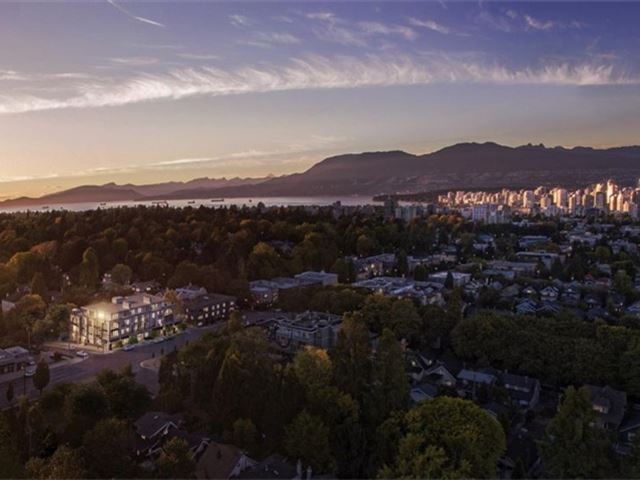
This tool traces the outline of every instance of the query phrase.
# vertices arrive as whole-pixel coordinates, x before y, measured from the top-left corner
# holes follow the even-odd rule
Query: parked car
[[[159,337],[155,337],[152,341],[154,343],[161,343],[165,341],[166,339],[166,337],[162,336],[157,336]]]
[[[135,345],[133,344],[127,344],[123,346],[122,350],[125,351],[130,351],[134,349],[135,347]]]
[[[25,366],[24,375],[26,377],[31,377],[35,374],[36,368],[35,366],[30,365],[26,367]]]
[[[86,358],[90,355],[85,351],[81,350],[76,352],[76,356],[83,358]]]

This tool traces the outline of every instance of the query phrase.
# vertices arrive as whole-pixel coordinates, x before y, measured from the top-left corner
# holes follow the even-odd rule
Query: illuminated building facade
[[[70,340],[75,343],[94,346],[107,350],[111,350],[114,343],[127,340],[132,336],[139,340],[149,336],[153,330],[172,325],[177,321],[173,313],[173,305],[165,300],[162,296],[142,293],[123,297],[113,297],[111,302],[104,301],[74,309],[71,316]]]

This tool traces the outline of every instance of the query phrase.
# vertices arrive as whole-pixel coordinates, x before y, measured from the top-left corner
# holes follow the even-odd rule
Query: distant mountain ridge
[[[203,199],[217,197],[320,196],[338,196],[419,193],[453,189],[528,188],[540,185],[562,185],[568,187],[577,187],[611,178],[623,183],[634,183],[640,175],[640,146],[632,146],[597,149],[589,147],[562,148],[531,144],[513,147],[488,142],[484,143],[459,143],[428,154],[416,155],[398,150],[394,151],[355,153],[333,156],[322,160],[303,172],[272,178],[195,179],[187,182],[171,182],[149,185],[118,185],[111,183],[100,186],[83,186],[37,198],[20,198],[0,202],[0,206],[24,206],[60,203],[187,199]]]

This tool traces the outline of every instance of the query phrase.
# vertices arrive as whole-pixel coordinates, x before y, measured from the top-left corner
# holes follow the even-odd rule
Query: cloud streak
[[[135,20],[139,22],[158,27],[164,28],[166,26],[161,23],[144,17],[138,16],[134,14],[127,9],[118,4],[113,0],[107,0],[108,3],[124,14],[131,19]]]
[[[618,73],[612,64],[584,63],[580,64],[556,63],[534,68],[514,69],[499,65],[489,65],[452,58],[434,58],[421,61],[409,56],[400,57],[370,56],[363,59],[347,56],[327,57],[320,55],[294,59],[284,66],[250,66],[227,70],[209,67],[176,69],[160,74],[143,74],[120,80],[89,81],[78,84],[74,95],[64,98],[47,98],[34,95],[0,95],[0,114],[11,114],[51,110],[111,107],[163,100],[176,100],[196,96],[220,96],[301,90],[319,90],[376,87],[424,85],[448,83],[458,84],[547,85],[570,86],[640,84],[640,78]]]
[[[424,20],[412,17],[409,20],[409,24],[413,26],[418,27],[424,28],[443,34],[447,34],[452,33],[450,29],[430,19]]]

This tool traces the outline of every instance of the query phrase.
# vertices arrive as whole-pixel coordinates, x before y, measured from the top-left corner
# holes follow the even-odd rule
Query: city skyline
[[[159,3],[106,1],[90,3],[3,3],[0,7],[0,39],[6,47],[0,54],[0,127],[5,134],[1,146],[0,197],[43,194],[81,184],[116,182],[146,183],[202,177],[277,175],[301,171],[331,154],[351,152],[400,149],[421,154],[461,141],[493,141],[510,145],[543,142],[548,145],[607,147],[634,144],[640,121],[636,106],[640,95],[640,38],[635,29],[640,13],[638,4],[572,3],[361,2],[345,3]]]

